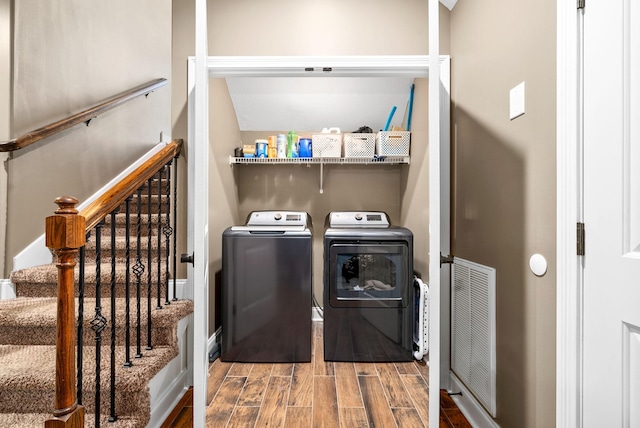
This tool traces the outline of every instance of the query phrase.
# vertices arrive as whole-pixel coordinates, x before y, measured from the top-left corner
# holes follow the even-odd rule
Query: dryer
[[[368,362],[411,361],[413,357],[413,318],[414,314],[413,271],[413,234],[408,228],[391,226],[387,213],[382,212],[332,212],[326,217],[324,236],[324,268],[323,272],[324,292],[324,356],[326,361],[349,361]]]

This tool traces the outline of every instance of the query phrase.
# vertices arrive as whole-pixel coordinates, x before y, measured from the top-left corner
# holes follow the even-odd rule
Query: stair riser
[[[45,283],[39,284],[35,287],[32,285],[16,285],[16,294],[20,297],[55,297],[58,295],[57,288],[57,283]],[[94,298],[96,295],[96,286],[94,282],[85,284],[84,294],[86,298]],[[104,282],[101,286],[101,298],[106,299],[110,297],[111,293],[111,287],[109,282]],[[130,297],[135,298],[137,294],[135,277],[132,275],[129,293]],[[115,297],[126,297],[126,289],[124,285],[117,285],[115,291]],[[141,285],[141,296],[146,297],[148,292],[149,283],[147,282],[145,277],[144,281]],[[157,294],[158,282],[152,279],[151,286],[151,296],[156,298]],[[166,292],[166,281],[161,279],[160,285],[163,300]],[[75,297],[79,297],[79,291],[76,284],[75,291]],[[173,281],[169,279],[169,289],[172,290],[173,285]],[[153,277],[158,278],[154,273]]]
[[[158,235],[164,236],[164,226],[167,222],[163,219],[162,225],[159,230],[157,223],[152,224],[151,232],[151,236],[154,237]],[[132,220],[129,230],[129,235],[132,242],[136,240],[137,236],[137,224]],[[118,237],[126,237],[126,228],[124,223],[121,225],[117,225],[115,236]],[[147,224],[141,225],[140,233],[141,241],[148,240],[148,233]],[[103,243],[107,237],[109,240],[111,236],[111,231],[110,226],[107,226],[102,229],[101,236]],[[86,243],[95,242],[95,232],[90,235],[90,236]],[[172,224],[168,225],[173,228]]]
[[[147,215],[150,211],[152,215],[160,213],[166,215],[168,205],[169,203],[169,212],[173,207],[173,201],[165,195],[160,196],[156,195],[151,195],[151,210],[149,210],[149,196],[143,194],[140,200],[140,212]],[[130,215],[137,215],[138,198],[135,195],[129,203],[129,209]],[[126,202],[120,205],[117,215],[124,215],[126,212]]]
[[[50,413],[55,406],[55,389],[50,391],[20,390],[13,389],[12,392],[12,400],[0,400],[0,413]],[[138,406],[149,407],[149,395],[144,391],[132,391],[125,393],[116,393],[116,413],[123,416],[136,414]],[[86,413],[91,413],[95,412],[95,395],[92,390],[87,390],[83,395],[83,403]],[[101,408],[100,410],[102,414],[109,414],[110,403],[109,399],[110,395],[110,388],[104,387],[101,392],[100,396]],[[108,371],[101,374],[103,378],[108,377]]]
[[[36,328],[32,327],[4,327],[0,326],[0,339],[3,344],[20,345],[56,345],[56,327],[40,327]],[[152,346],[168,346],[173,344],[173,328],[161,327],[152,327]],[[86,346],[95,346],[97,342],[95,333],[91,328],[90,321],[87,321],[87,316],[93,316],[93,308],[90,314],[85,314],[85,324],[83,338],[83,344]],[[108,355],[108,348],[111,344],[111,328],[105,328],[100,336],[101,344],[103,348],[103,355]],[[116,346],[124,346],[126,342],[125,332],[123,326],[116,329]],[[130,345],[137,346],[136,325],[135,319],[132,316],[130,336]],[[143,355],[147,344],[147,326],[145,323],[141,328],[140,341]],[[131,356],[132,358],[136,355],[132,352]],[[152,311],[157,309],[153,305]]]
[[[85,272],[95,272],[96,260],[97,256],[94,249],[85,251]],[[150,266],[157,266],[158,259],[164,267],[167,252],[163,250],[159,255],[157,249],[157,245],[152,245],[151,258]],[[102,270],[108,269],[110,273],[112,256],[111,251],[103,249],[100,255],[101,266]],[[127,254],[125,250],[118,250],[115,254],[116,265],[126,269]],[[145,245],[140,251],[140,261],[145,268],[149,263],[149,258],[148,247]],[[137,260],[138,255],[136,247],[129,249],[129,262],[132,270]],[[172,263],[171,254],[170,261]],[[133,276],[133,271],[130,271]]]

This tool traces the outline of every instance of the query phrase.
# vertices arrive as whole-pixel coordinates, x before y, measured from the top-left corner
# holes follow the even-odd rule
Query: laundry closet
[[[429,274],[429,183],[429,67],[426,2],[415,1],[416,10],[395,12],[388,1],[369,4],[372,26],[377,18],[390,19],[398,25],[392,30],[350,28],[348,14],[338,17],[331,13],[334,7],[344,11],[351,6],[338,2],[315,11],[327,18],[313,21],[325,23],[322,37],[310,28],[296,27],[294,39],[278,31],[266,35],[267,44],[253,28],[234,29],[224,18],[225,8],[212,7],[209,13],[209,42],[207,66],[208,102],[208,150],[190,156],[208,156],[208,219],[208,244],[209,312],[217,316],[218,310],[214,288],[221,268],[221,236],[226,227],[243,224],[251,212],[259,210],[306,211],[313,221],[313,294],[317,302],[323,302],[323,235],[325,219],[331,211],[387,212],[391,224],[409,229],[413,234],[413,270],[426,281]],[[374,159],[350,162],[311,161],[246,163],[238,159],[236,148],[294,130],[301,136],[311,136],[324,128],[337,127],[346,134],[366,125],[376,131],[383,128],[392,107],[397,107],[391,126],[406,127],[412,85],[410,153],[401,160]],[[436,108],[442,119],[448,122],[448,57],[436,57],[436,64],[445,71],[444,82],[440,81],[440,92],[447,94],[447,99]],[[251,15],[285,22],[288,14],[295,15],[296,11],[283,9],[280,16],[267,9],[264,16],[253,10]],[[336,89],[307,88],[305,82],[314,80],[336,85]],[[190,71],[190,94],[201,71],[194,66]],[[193,136],[204,130],[194,125]],[[210,334],[218,327],[209,322]],[[448,132],[448,124],[436,123]],[[243,34],[236,40],[230,34]],[[199,105],[196,97],[189,104]],[[198,187],[192,192],[198,197]]]
[[[226,154],[236,191],[238,216],[236,221],[242,223],[249,213],[256,210],[298,210],[308,212],[313,220],[314,237],[313,258],[314,295],[318,301],[322,301],[322,270],[323,258],[322,235],[326,216],[333,211],[382,211],[387,213],[395,226],[409,224],[416,237],[417,254],[426,254],[428,235],[428,219],[426,206],[428,202],[428,180],[420,180],[420,169],[427,166],[427,78],[401,79],[402,93],[376,95],[373,90],[384,91],[384,80],[391,82],[394,78],[375,78],[370,93],[339,94],[325,97],[325,104],[320,103],[312,94],[299,93],[289,94],[269,93],[274,102],[271,110],[264,110],[263,115],[273,119],[274,127],[266,128],[268,119],[262,119],[256,124],[265,129],[243,129],[244,123],[239,119],[241,141],[228,141]],[[319,133],[323,127],[337,127],[346,134],[366,125],[378,130],[384,126],[390,109],[401,99],[393,124],[401,127],[406,110],[411,83],[416,83],[409,155],[393,162],[383,158],[377,161],[373,157],[362,159],[350,158],[336,159],[300,158],[287,163],[279,163],[268,159],[263,162],[247,162],[233,157],[234,149],[242,144],[252,144],[255,140],[295,130],[302,137]],[[329,114],[335,104],[346,103],[343,98],[351,98],[350,103],[355,106],[347,118],[339,113]],[[291,114],[279,116],[278,112],[287,110],[278,106],[290,99],[297,101],[300,105]],[[377,121],[372,120],[372,113],[368,113],[371,97],[379,100]],[[407,212],[413,201],[422,207],[422,216]],[[426,276],[426,259],[417,263],[416,269]],[[314,118],[316,109],[324,113],[325,121]],[[245,126],[255,128],[249,117]],[[252,103],[251,97],[246,96],[243,102]],[[333,76],[332,79],[353,79]],[[236,94],[230,95],[233,104]],[[267,85],[269,80],[259,79]],[[296,79],[315,79],[309,77]]]

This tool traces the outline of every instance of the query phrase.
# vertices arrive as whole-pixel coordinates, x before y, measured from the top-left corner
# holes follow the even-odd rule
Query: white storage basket
[[[375,134],[371,133],[348,133],[343,136],[344,150],[344,158],[372,158],[375,154]]]
[[[376,151],[379,156],[409,156],[410,150],[410,131],[381,131],[377,133],[376,142]]]
[[[324,128],[321,134],[312,134],[312,156],[315,158],[340,158],[342,153],[342,135],[339,128]]]

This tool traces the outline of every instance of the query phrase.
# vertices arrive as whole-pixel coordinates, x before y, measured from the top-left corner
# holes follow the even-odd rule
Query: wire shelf
[[[410,156],[375,156],[371,158],[284,158],[254,158],[236,157],[230,156],[229,159],[230,164],[313,164],[338,164],[342,165],[357,164],[375,165],[376,164],[410,164]]]

